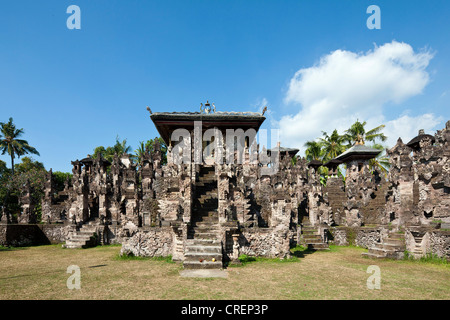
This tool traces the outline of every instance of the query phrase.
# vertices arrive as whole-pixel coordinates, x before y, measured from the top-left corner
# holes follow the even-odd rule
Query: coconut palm
[[[349,129],[345,131],[345,139],[349,144],[351,146],[357,143],[360,144],[365,144],[366,141],[375,142],[375,140],[380,140],[383,142],[387,140],[387,138],[381,131],[384,129],[385,125],[381,125],[367,131],[365,129],[366,121],[362,122],[361,123],[358,119]]]
[[[346,146],[344,144],[346,137],[338,134],[338,132],[335,128],[330,137],[326,132],[322,131],[323,136],[320,140],[322,146],[323,152],[323,161],[325,162],[330,160],[336,157],[342,153],[346,150]]]
[[[114,146],[110,146],[106,148],[102,146],[97,147],[94,149],[94,153],[92,157],[95,159],[100,155],[105,159],[111,162],[112,162],[115,154],[119,155],[119,156],[125,153],[130,153],[131,149],[132,150],[131,146],[127,145],[127,139],[120,141],[118,135],[116,138],[116,142]]]
[[[135,153],[135,158],[136,158],[138,163],[141,163],[142,160],[146,151],[145,145],[146,144],[142,141],[139,142],[139,148],[134,151]]]
[[[369,162],[369,168],[372,172],[376,169],[378,170],[385,175],[385,178],[387,176],[390,165],[389,159],[386,155],[385,151],[386,147],[380,144],[375,144],[371,146],[372,148],[384,151],[385,152],[380,152],[380,154],[375,158],[370,159]]]
[[[316,141],[309,141],[304,144],[305,148],[306,146],[305,155],[307,160],[310,161],[315,160],[319,160],[322,158],[323,152],[321,143]]]
[[[159,144],[159,149],[161,153],[162,158],[161,159],[161,163],[166,165],[167,161],[167,151],[168,147],[164,141],[161,137],[156,137],[153,139],[147,140],[145,144],[145,149],[149,151],[150,152],[154,152],[156,148],[156,145]]]
[[[18,159],[21,156],[29,153],[39,155],[39,152],[33,147],[29,145],[27,141],[19,138],[24,133],[24,129],[17,129],[13,122],[13,118],[9,118],[9,121],[6,123],[0,122],[0,149],[3,156],[6,152],[10,155],[11,159],[11,166],[13,176],[14,174],[14,160],[17,155]]]

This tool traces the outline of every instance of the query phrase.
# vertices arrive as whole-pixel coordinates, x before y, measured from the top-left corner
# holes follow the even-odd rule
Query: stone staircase
[[[66,243],[62,246],[65,248],[75,249],[80,248],[84,248],[93,247],[97,245],[96,230],[97,226],[91,222],[87,222],[89,223],[83,225],[75,231],[70,234],[66,240]]]
[[[322,237],[319,233],[318,228],[310,224],[308,220],[307,220],[302,223],[302,227],[301,232],[302,243],[308,247],[308,249],[313,250],[329,250],[329,246],[328,243],[324,242]]]
[[[396,233],[397,232],[392,232],[387,235],[389,236],[379,243],[377,243],[372,247],[369,248],[368,252],[362,253],[362,255],[370,258],[381,259],[385,258],[398,259],[402,259],[404,255],[404,252],[406,248],[405,243],[405,239],[404,234]]]
[[[191,223],[188,229],[188,233],[184,255],[183,265],[185,269],[222,269],[222,245],[219,236],[218,212],[217,181],[215,175],[214,167],[203,166],[200,171],[199,178],[195,186],[195,198],[193,208]]]
[[[412,232],[415,242],[415,247],[413,248],[411,253],[415,259],[420,259],[420,258],[425,256],[425,255],[422,248],[422,242],[424,234]]]

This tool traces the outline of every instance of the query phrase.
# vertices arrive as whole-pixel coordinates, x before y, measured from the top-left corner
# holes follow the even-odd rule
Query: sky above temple
[[[323,1],[233,1],[187,1],[77,0],[29,1],[3,1],[0,6],[0,122],[6,122],[12,116],[17,126],[25,130],[24,138],[41,153],[32,157],[55,171],[71,171],[71,162],[92,153],[95,147],[113,145],[117,136],[136,149],[139,142],[159,136],[145,107],[149,105],[153,112],[199,111],[200,103],[213,102],[218,111],[260,111],[267,105],[266,120],[262,127],[266,130],[277,129],[283,146],[304,149],[304,143],[336,129],[341,133],[357,120],[367,121],[367,130],[385,123],[386,147],[392,147],[400,136],[406,142],[413,138],[420,128],[431,134],[442,128],[450,117],[450,40],[450,2],[446,0],[420,1],[345,0]],[[366,12],[369,5],[377,5],[380,10],[379,20],[381,29],[369,29],[367,23],[374,11]],[[74,23],[73,11],[66,12],[71,4],[80,7],[80,29],[69,29],[67,22]],[[0,159],[10,164],[9,156],[0,154]]]

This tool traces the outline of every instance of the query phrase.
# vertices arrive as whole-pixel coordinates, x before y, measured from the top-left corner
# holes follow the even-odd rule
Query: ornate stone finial
[[[150,114],[151,116],[152,112],[152,111],[148,105],[146,108],[147,110]]]
[[[267,106],[265,106],[262,112],[262,115],[264,115],[267,110]]]
[[[424,129],[420,129],[418,133],[418,135],[424,135],[425,133]]]
[[[365,145],[365,143],[364,138],[360,135],[358,134],[356,138],[355,144],[353,145]]]
[[[211,105],[207,99],[207,101],[206,103],[203,107],[203,103],[201,103],[200,108],[201,112],[203,113],[207,113],[207,114],[211,113],[211,110],[214,114],[215,112],[215,105],[213,104],[212,103],[213,109],[211,109]]]

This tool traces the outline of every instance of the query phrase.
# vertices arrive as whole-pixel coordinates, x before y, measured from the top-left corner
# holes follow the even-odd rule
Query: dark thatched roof
[[[414,138],[406,144],[409,147],[416,150],[420,148],[420,141],[427,138],[428,140],[428,137],[431,141],[431,143],[435,143],[435,138],[433,135],[425,134],[420,134]]]
[[[344,162],[355,160],[365,160],[375,158],[381,151],[382,150],[375,149],[364,145],[356,144],[355,145],[335,158],[334,159],[339,161]]]

